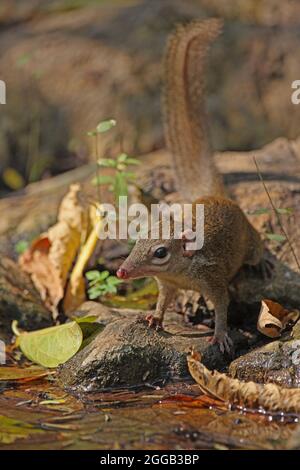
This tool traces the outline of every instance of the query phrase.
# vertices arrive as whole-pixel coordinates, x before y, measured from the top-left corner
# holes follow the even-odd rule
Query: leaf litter
[[[290,311],[286,309],[278,303],[268,299],[264,299],[262,302],[260,311],[257,323],[257,329],[263,334],[271,338],[275,338],[279,337],[288,324],[293,324],[297,322],[300,316],[300,312],[298,310]]]
[[[244,382],[234,378],[228,377],[226,374],[208,370],[201,362],[201,358],[200,354],[193,352],[188,357],[188,364],[189,372],[200,387],[201,392],[215,400],[231,405],[235,405],[244,408],[248,408],[259,412],[260,409],[280,414],[289,413],[300,414],[300,390],[296,388],[285,388],[272,383],[264,384],[258,384],[252,381]]]

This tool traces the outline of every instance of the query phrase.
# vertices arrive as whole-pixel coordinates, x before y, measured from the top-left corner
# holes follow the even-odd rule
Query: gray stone
[[[254,350],[238,358],[232,362],[229,368],[230,375],[244,381],[254,381],[260,383],[272,382],[285,387],[300,387],[300,321],[295,326],[292,333],[292,339],[284,335],[282,339],[274,341],[260,348]]]
[[[189,377],[187,366],[186,356],[191,347],[200,352],[207,367],[220,369],[229,364],[231,358],[221,353],[218,346],[209,344],[206,337],[197,329],[190,327],[183,327],[178,324],[167,322],[165,330],[159,332],[149,328],[143,314],[139,314],[135,311],[127,312],[127,317],[119,318],[111,322],[99,333],[94,337],[90,343],[60,368],[59,373],[60,384],[78,391],[94,391],[102,389],[135,386],[147,383],[162,383],[172,380],[181,379]],[[232,337],[238,349],[248,341],[239,333],[233,331]],[[100,312],[100,323],[102,313]]]

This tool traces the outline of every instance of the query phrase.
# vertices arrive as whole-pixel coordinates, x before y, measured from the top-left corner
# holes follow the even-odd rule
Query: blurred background
[[[224,34],[213,49],[207,77],[208,102],[214,146],[218,150],[246,150],[258,148],[280,136],[295,138],[299,135],[300,117],[300,106],[291,106],[291,83],[300,77],[300,1],[294,0],[166,0],[0,0],[0,79],[7,83],[7,105],[0,105],[0,197],[21,189],[27,184],[49,177],[79,166],[94,158],[87,132],[95,127],[99,121],[109,118],[116,118],[121,129],[124,149],[127,153],[142,154],[164,147],[160,108],[161,60],[167,35],[179,21],[216,16],[225,18]]]

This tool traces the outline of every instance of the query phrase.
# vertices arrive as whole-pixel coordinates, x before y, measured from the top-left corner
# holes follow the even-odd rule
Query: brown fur
[[[212,40],[217,36],[220,29],[220,21],[212,19],[201,22],[194,22],[185,27],[179,27],[169,40],[166,56],[166,86],[164,110],[166,139],[173,158],[179,186],[187,200],[196,194],[203,196],[194,203],[204,204],[204,247],[193,252],[186,251],[184,241],[179,239],[139,240],[121,267],[126,273],[127,278],[154,276],[157,280],[159,287],[159,295],[155,315],[150,321],[153,325],[161,325],[166,308],[174,297],[178,288],[192,289],[200,292],[214,303],[216,316],[216,324],[213,342],[219,342],[222,351],[230,349],[230,340],[227,335],[227,311],[229,300],[228,285],[243,264],[255,265],[259,263],[263,252],[263,247],[259,235],[251,225],[238,205],[224,196],[224,190],[221,180],[214,165],[208,135],[206,117],[203,101],[203,70],[207,51]],[[155,249],[162,246],[169,251],[165,259],[159,260],[153,256]]]
[[[170,35],[166,49],[164,65],[165,72],[164,77],[164,90],[162,102],[164,127],[167,147],[172,156],[178,188],[184,197],[185,201],[193,201],[200,195],[212,195],[212,187],[215,195],[224,195],[225,193],[221,178],[215,167],[212,148],[209,137],[208,121],[204,98],[204,90],[205,86],[204,75],[207,57],[211,44],[219,34],[222,28],[222,22],[216,19],[201,21],[194,21],[184,26],[180,24],[174,33]]]

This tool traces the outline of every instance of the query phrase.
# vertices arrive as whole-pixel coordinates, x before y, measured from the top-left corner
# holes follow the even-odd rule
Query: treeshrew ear
[[[190,229],[185,229],[181,234],[182,246],[183,256],[186,257],[193,257],[196,251],[187,249],[187,243],[195,241],[195,236],[194,232]]]

